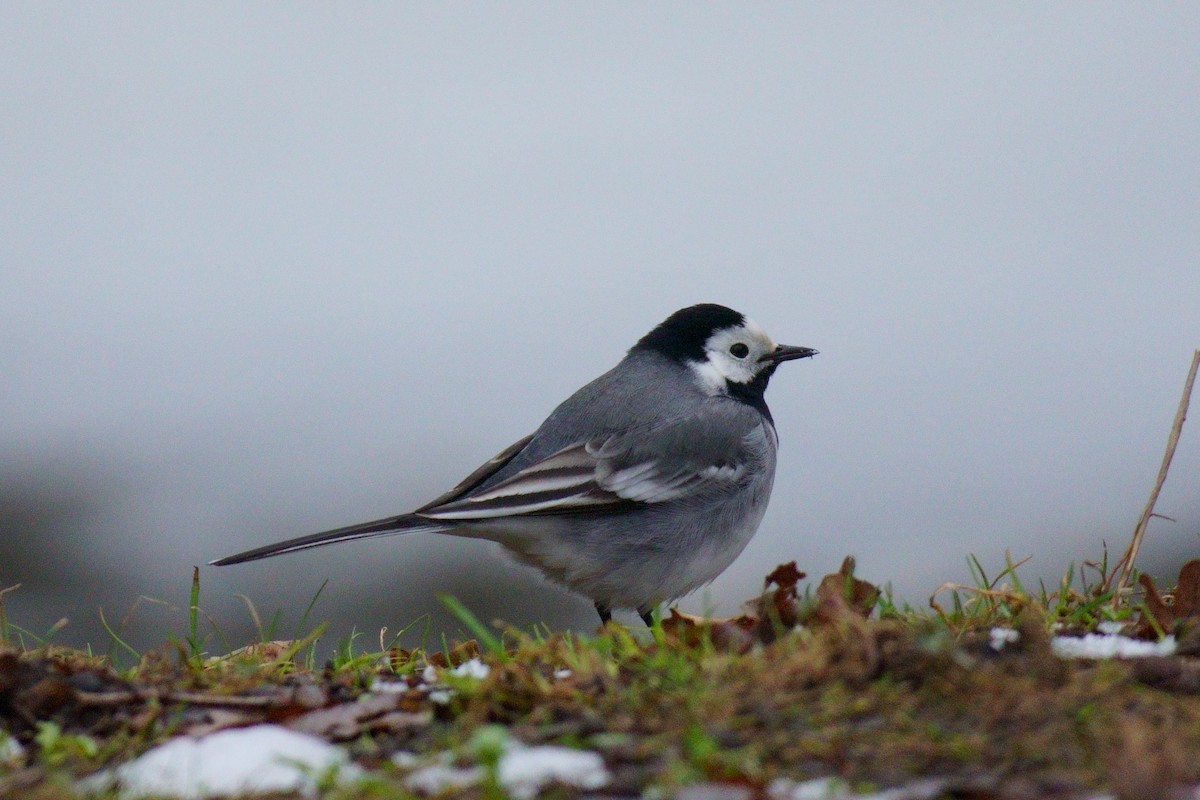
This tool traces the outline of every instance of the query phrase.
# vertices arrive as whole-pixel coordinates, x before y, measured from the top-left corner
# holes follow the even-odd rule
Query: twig
[[[1104,589],[1108,592],[1113,577],[1119,573],[1113,599],[1114,607],[1119,603],[1122,591],[1126,587],[1149,522],[1154,513],[1154,507],[1166,479],[1188,410],[1192,391],[1200,364],[1200,350],[1195,350],[1182,396],[1171,430],[1166,449],[1156,482],[1134,532],[1130,544],[1105,583]]]

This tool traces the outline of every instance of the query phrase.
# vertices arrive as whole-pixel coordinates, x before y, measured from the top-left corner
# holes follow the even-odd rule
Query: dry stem
[[[1166,449],[1156,482],[1136,527],[1129,546],[1110,574],[1104,588],[1108,590],[1114,576],[1119,574],[1114,593],[1114,606],[1119,602],[1122,592],[1127,584],[1150,519],[1154,514],[1154,508],[1166,478],[1186,417],[1192,391],[1200,364],[1200,349],[1194,352],[1184,389],[1171,430]]]

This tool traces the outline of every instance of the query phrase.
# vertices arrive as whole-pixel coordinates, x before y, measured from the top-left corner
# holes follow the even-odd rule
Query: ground
[[[297,642],[267,642],[216,658],[198,651],[194,637],[145,655],[123,670],[81,651],[11,643],[0,657],[0,797],[131,796],[132,773],[111,770],[169,740],[185,744],[221,731],[303,733],[334,744],[341,769],[274,796],[401,797],[430,792],[469,797],[550,796],[834,797],[892,789],[891,797],[1182,797],[1200,782],[1200,561],[1186,567],[1174,592],[1162,595],[1146,580],[1139,595],[1106,592],[1102,573],[1091,585],[1073,586],[1073,572],[1054,593],[1024,591],[1011,564],[994,580],[979,572],[978,586],[947,588],[928,613],[897,608],[872,585],[854,577],[852,562],[807,590],[794,564],[778,568],[742,617],[707,621],[672,612],[648,631],[609,625],[590,636],[495,628],[454,605],[474,639],[436,651],[341,649],[323,663],[317,634]],[[1111,659],[1064,657],[1074,637],[1099,626],[1111,633],[1101,641],[1159,655]],[[509,775],[540,761],[546,776],[522,785]]]

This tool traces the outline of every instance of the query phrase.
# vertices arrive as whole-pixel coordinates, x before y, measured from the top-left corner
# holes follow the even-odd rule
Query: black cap
[[[698,304],[677,311],[639,340],[632,350],[653,350],[678,361],[702,361],[705,357],[704,346],[713,333],[719,330],[746,324],[744,315],[729,308],[716,304]]]

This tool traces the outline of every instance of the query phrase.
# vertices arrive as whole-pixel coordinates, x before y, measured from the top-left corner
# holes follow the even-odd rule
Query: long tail
[[[260,547],[210,562],[214,566],[223,566],[256,560],[334,543],[378,536],[419,532],[445,531],[445,525],[413,514],[405,514],[313,534]]]

